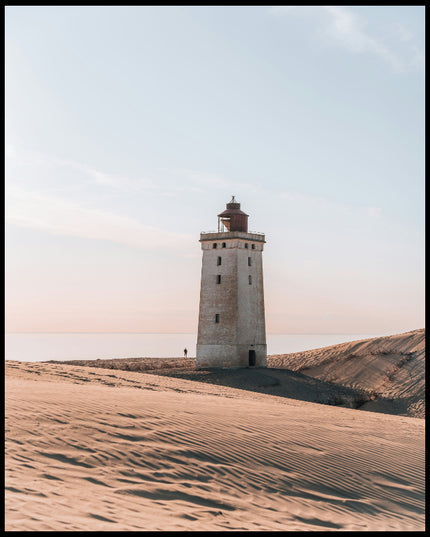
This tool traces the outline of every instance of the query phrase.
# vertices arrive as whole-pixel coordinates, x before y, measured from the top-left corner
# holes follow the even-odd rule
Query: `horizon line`
[[[197,332],[150,332],[110,331],[108,332],[92,331],[22,331],[5,331],[5,334],[130,334],[153,335],[163,334],[180,335],[197,335]],[[293,332],[295,333],[283,332],[267,332],[266,335],[364,335],[362,334],[371,335],[379,335],[381,332],[371,332],[364,331],[360,332],[309,332],[301,333]],[[423,328],[404,330],[406,332],[422,329],[426,327],[421,327]]]

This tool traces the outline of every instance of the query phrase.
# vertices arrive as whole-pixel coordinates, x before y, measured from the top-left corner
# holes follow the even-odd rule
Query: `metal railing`
[[[232,231],[234,232],[227,231],[223,232],[217,231],[202,231],[201,234],[212,234],[217,233],[215,234],[222,233],[237,233],[235,232],[242,233],[246,233],[251,234],[264,236],[265,234],[265,233],[254,231],[242,232],[244,231]]]

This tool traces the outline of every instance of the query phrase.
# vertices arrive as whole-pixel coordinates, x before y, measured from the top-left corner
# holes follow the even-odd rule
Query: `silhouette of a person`
[[[184,357],[187,357],[187,352],[188,352],[186,347],[184,350]]]

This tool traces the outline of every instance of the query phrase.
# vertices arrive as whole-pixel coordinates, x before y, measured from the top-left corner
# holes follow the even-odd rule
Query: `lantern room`
[[[240,210],[240,203],[237,203],[234,196],[232,196],[231,202],[226,204],[226,208],[223,212],[218,215],[218,232],[228,231],[230,232],[237,231],[248,232],[248,215]]]

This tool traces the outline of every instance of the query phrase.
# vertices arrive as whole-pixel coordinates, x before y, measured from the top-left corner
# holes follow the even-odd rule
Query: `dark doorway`
[[[249,350],[249,366],[255,366],[256,362],[256,355],[255,350]]]

